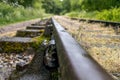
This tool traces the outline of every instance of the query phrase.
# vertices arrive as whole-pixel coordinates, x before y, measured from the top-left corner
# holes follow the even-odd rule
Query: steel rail
[[[106,26],[109,25],[116,26],[120,26],[120,22],[114,22],[110,21],[98,20],[91,20],[83,19],[79,19],[79,21],[87,21],[89,23],[94,23],[92,22],[98,23],[102,23],[106,25]]]
[[[79,22],[82,21],[87,21],[89,23],[102,23],[108,25],[116,26],[120,26],[120,22],[107,21],[103,20],[98,20],[86,19],[73,18],[70,19],[75,20],[79,20]]]
[[[61,75],[60,80],[114,80],[98,63],[84,50],[68,32],[53,18],[52,17],[52,22],[54,26],[53,27],[53,31],[55,38],[56,43],[57,51],[60,67],[60,73]]]

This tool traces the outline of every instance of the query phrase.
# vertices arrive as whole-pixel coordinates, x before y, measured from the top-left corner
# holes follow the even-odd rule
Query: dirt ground
[[[14,36],[15,35],[17,30],[24,29],[27,27],[25,26],[29,26],[29,25],[39,21],[41,19],[35,19],[33,20],[21,22],[16,23],[7,25],[5,26],[0,26],[0,37],[7,36]]]

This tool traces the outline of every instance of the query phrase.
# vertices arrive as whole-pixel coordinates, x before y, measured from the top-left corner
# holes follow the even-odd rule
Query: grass
[[[37,9],[29,7],[30,8],[24,8],[23,6],[19,5],[14,6],[3,2],[0,2],[0,26],[5,25],[12,23],[14,23],[27,20],[38,18],[42,18],[41,19],[44,17],[51,16],[46,14],[45,13],[43,9]]]
[[[89,12],[83,11],[77,12],[73,11],[69,13],[65,14],[67,16],[77,18],[81,18],[94,19],[102,20],[113,21],[118,21],[119,23],[120,19],[120,8],[111,8],[113,9],[99,11],[95,11]]]
[[[91,12],[87,13],[89,12],[84,11],[78,12],[73,11],[69,13],[64,14],[67,16],[74,18],[89,18],[93,19],[96,18],[92,16],[96,15],[97,11]]]

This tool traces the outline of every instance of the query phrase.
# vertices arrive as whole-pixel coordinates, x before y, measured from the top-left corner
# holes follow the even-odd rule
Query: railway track
[[[27,65],[31,63],[31,65],[33,65],[32,60],[35,55],[35,52],[37,55],[37,52],[32,48],[37,46],[35,44],[37,43],[41,41],[34,41],[34,37],[35,39],[36,40],[36,38],[42,36],[43,33],[45,28],[46,21],[40,21],[36,23],[33,24],[41,23],[43,24],[35,26],[33,25],[34,24],[28,26],[28,23],[26,26],[26,30],[25,27],[21,30],[17,30],[19,28],[18,26],[16,30],[16,35],[12,36],[10,36],[10,37],[6,35],[7,36],[2,36],[0,39],[0,56],[1,54],[0,59],[0,80],[16,80],[16,77],[14,76],[21,77],[18,75],[22,70],[23,72],[23,69],[27,67]],[[18,73],[13,74],[16,70]],[[38,65],[36,66],[40,67],[41,63]],[[41,58],[41,55],[39,55],[39,58]],[[40,59],[41,61],[43,60],[41,59]],[[33,78],[32,76],[31,80]],[[6,32],[6,27],[5,30]],[[33,45],[34,43],[34,46],[31,45]],[[45,68],[44,70],[46,71]],[[34,65],[33,67],[35,67]],[[34,60],[33,61],[34,63]],[[17,75],[15,75],[16,74],[17,74]]]
[[[113,27],[113,28],[116,32],[116,34],[119,34],[120,32],[120,22],[116,22],[108,21],[100,20],[96,20],[84,19],[70,18],[73,20],[79,20],[79,22],[84,21],[82,22],[95,23],[100,23],[101,25],[101,23],[105,25],[105,26],[109,26]]]
[[[120,40],[119,39],[119,35],[118,35],[113,27],[113,26],[109,25],[111,26],[106,26],[105,24],[92,22],[93,23],[89,23],[85,21],[78,22],[80,21],[78,20],[72,20],[64,17],[58,16],[53,17],[71,34],[76,40],[90,55],[100,64],[111,74],[113,74],[115,78],[117,79],[115,80],[119,80],[120,78],[120,76],[118,76],[120,71],[119,70],[120,59],[119,55],[120,57],[119,44]],[[114,74],[115,72],[117,75]]]
[[[9,38],[1,39],[1,42],[6,41],[8,43],[12,41],[15,42],[20,42],[23,38],[27,41],[24,42],[29,42],[30,38],[31,39],[35,37],[41,36],[40,30],[43,29],[45,29],[46,30],[41,32],[46,36],[49,37],[49,42],[50,43],[46,42],[46,37],[43,42],[44,43],[39,44],[39,48],[38,46],[37,51],[33,51],[33,55],[34,55],[27,65],[27,67],[25,63],[25,65],[18,64],[16,70],[13,71],[9,78],[9,80],[114,80],[112,76],[102,67],[93,59],[89,53],[82,48],[84,46],[79,45],[79,43],[72,37],[77,37],[73,34],[70,35],[70,34],[66,31],[71,29],[67,27],[68,28],[64,28],[55,20],[58,20],[53,18],[49,20],[47,19],[46,19],[31,25],[26,28],[26,30],[19,30],[17,34],[16,36],[11,39]],[[18,40],[18,37],[20,37],[19,40],[16,41],[16,37]],[[70,23],[63,20],[65,22],[69,24]],[[70,25],[74,25],[72,22]],[[75,27],[78,29],[79,29],[77,26]],[[20,34],[19,36],[18,34],[19,32]],[[27,38],[27,39],[24,38],[28,37]],[[29,36],[29,40],[28,39]],[[21,70],[22,68],[22,72]],[[39,29],[39,32],[38,31]],[[3,44],[4,46],[4,43]]]
[[[102,23],[106,25],[119,26],[120,26],[120,22],[114,22],[110,21],[98,20],[93,20],[87,19],[83,19],[71,18],[73,20],[86,21],[89,23]]]

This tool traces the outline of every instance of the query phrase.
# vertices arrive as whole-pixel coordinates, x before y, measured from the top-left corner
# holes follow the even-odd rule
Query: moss
[[[20,72],[16,70],[12,71],[12,72],[9,77],[8,80],[19,80],[21,76],[22,76],[27,73],[25,72],[27,71],[22,71]]]
[[[58,72],[58,70],[56,70],[51,73],[51,77],[52,79],[50,80],[58,80],[59,76],[60,78],[61,73]]]
[[[34,49],[38,49],[41,43],[45,40],[49,41],[48,40],[51,38],[47,37],[46,37],[42,35],[37,37],[36,37],[32,39],[33,43],[32,46]]]
[[[17,71],[13,71],[11,75],[10,75],[8,80],[10,80],[17,79],[19,75]]]
[[[32,29],[30,33],[30,31],[18,31],[16,35],[16,36],[23,37],[33,37],[41,35],[42,32],[43,34],[44,30],[40,30],[39,32],[32,32]]]
[[[8,53],[13,52],[17,53],[25,51],[27,48],[31,47],[32,42],[30,43],[26,43],[12,42],[2,42],[1,41],[0,46],[2,50],[2,52],[7,52]]]
[[[40,44],[45,40],[49,40],[49,37],[46,37],[41,34],[41,36],[39,36],[32,38],[32,41],[27,43],[22,42],[24,43],[18,42],[0,42],[0,48],[1,52],[12,53],[10,52],[20,53],[18,52],[23,52],[29,48],[31,47],[35,49],[36,51],[39,47],[40,49]]]

